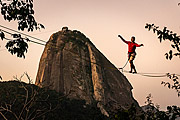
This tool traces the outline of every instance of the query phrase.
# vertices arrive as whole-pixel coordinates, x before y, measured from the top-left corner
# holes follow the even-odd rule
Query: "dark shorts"
[[[133,60],[135,59],[136,53],[128,53],[128,60],[134,61]]]

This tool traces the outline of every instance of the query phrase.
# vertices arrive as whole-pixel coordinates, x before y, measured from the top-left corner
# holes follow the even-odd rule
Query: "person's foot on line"
[[[129,71],[129,73],[132,73],[132,71]]]
[[[135,72],[134,70],[133,74],[137,74],[136,70]]]

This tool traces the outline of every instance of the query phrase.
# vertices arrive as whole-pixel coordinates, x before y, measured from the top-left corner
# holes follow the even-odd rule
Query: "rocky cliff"
[[[119,108],[120,107],[127,108],[133,103],[138,107],[139,107],[138,103],[134,99],[131,92],[132,88],[131,84],[129,82],[123,74],[102,54],[85,35],[80,32],[75,30],[72,31],[65,27],[62,30],[52,35],[47,43],[43,53],[41,57],[38,71],[35,84],[44,87],[48,87],[64,94],[73,99],[78,99],[85,100],[87,104],[91,104],[97,102],[98,107],[100,108],[102,112],[108,116],[108,112]]]

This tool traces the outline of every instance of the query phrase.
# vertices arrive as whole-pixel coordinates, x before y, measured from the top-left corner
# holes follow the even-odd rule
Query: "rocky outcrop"
[[[65,26],[62,30],[52,35],[47,43],[43,53],[41,57],[38,71],[35,84],[44,87],[48,87],[64,94],[73,99],[78,99],[85,100],[87,104],[91,104],[97,102],[98,107],[100,108],[102,112],[108,116],[108,112],[119,108],[120,106],[124,108],[128,108],[133,103],[138,107],[139,107],[138,103],[134,99],[131,92],[132,88],[131,84],[128,81],[124,75],[103,55],[91,42],[85,35],[78,31],[74,30],[74,31],[69,30]]]

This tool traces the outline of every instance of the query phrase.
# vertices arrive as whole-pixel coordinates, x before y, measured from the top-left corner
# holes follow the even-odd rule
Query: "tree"
[[[161,43],[163,39],[164,40],[168,40],[172,43],[171,46],[176,51],[174,54],[172,50],[168,51],[170,52],[165,54],[166,55],[166,59],[170,59],[170,61],[173,57],[174,56],[179,56],[180,58],[180,36],[177,35],[177,33],[173,33],[173,31],[167,29],[167,27],[163,27],[165,28],[163,30],[159,30],[159,26],[155,26],[154,24],[149,24],[147,23],[145,27],[147,29],[150,31],[150,30],[154,30],[152,31],[157,34],[158,38],[160,41]],[[176,74],[172,74],[168,73],[167,76],[171,81],[170,82],[166,82],[162,81],[161,84],[168,87],[170,89],[174,89],[177,93],[179,98],[180,94],[180,85],[178,76],[180,75]],[[174,120],[178,117],[180,117],[180,108],[176,106],[169,106],[168,105],[166,114],[163,113],[162,115],[166,117],[168,117],[168,119]],[[180,5],[180,3],[177,4]],[[159,115],[159,112],[158,113]]]
[[[156,105],[156,107],[152,101],[152,97],[150,93],[146,98],[147,99],[145,103],[147,104],[143,106],[142,109],[144,110],[145,118],[147,120],[176,120],[177,117],[179,120],[180,114],[180,108],[176,106],[167,106],[167,111],[160,111],[159,108],[160,108],[159,105]]]
[[[176,50],[176,54],[175,52],[174,54],[172,50],[171,49],[168,54],[167,52],[166,55],[165,53],[166,59],[170,59],[171,60],[173,56],[179,56],[180,58],[180,36],[177,36],[177,33],[173,33],[173,31],[167,29],[167,27],[164,27],[163,30],[159,30],[159,26],[157,26],[153,24],[146,23],[145,28],[149,30],[149,31],[152,30],[153,30],[153,32],[157,34],[158,38],[160,41],[161,43],[163,39],[164,40],[170,40],[168,41],[172,42],[171,47]],[[178,6],[180,6],[180,3],[178,3]]]
[[[177,35],[177,33],[173,33],[173,31],[168,30],[165,26],[163,30],[159,30],[159,26],[155,26],[154,24],[149,24],[147,23],[145,27],[147,29],[150,31],[150,30],[154,30],[152,31],[157,34],[158,38],[160,41],[161,43],[163,39],[164,40],[168,40],[172,43],[171,46],[172,48],[176,50],[176,51],[174,54],[172,50],[168,51],[170,52],[165,54],[166,55],[166,59],[172,60],[173,56],[179,56],[180,58],[180,36]],[[170,82],[166,82],[162,81],[161,84],[168,87],[170,89],[174,89],[177,93],[179,98],[180,94],[180,85],[178,75],[174,74],[172,74],[168,73],[167,76],[171,81]]]
[[[164,40],[168,40],[172,43],[171,46],[172,48],[176,50],[176,51],[174,54],[172,50],[168,51],[170,52],[165,54],[166,55],[166,59],[170,59],[170,61],[173,57],[174,56],[179,56],[180,58],[180,36],[177,35],[177,33],[173,33],[173,31],[168,30],[167,27],[163,27],[165,28],[163,30],[159,30],[159,26],[155,26],[154,24],[149,24],[147,23],[145,27],[147,29],[150,31],[150,30],[154,30],[152,31],[157,34],[158,38],[160,41],[161,43],[163,39]],[[171,82],[164,82],[163,80],[161,84],[168,87],[169,89],[173,89],[177,91],[178,95],[179,98],[180,94],[180,84],[178,80],[179,80],[178,76],[176,74],[172,74],[168,73],[167,76],[171,81]],[[174,83],[171,83],[172,81]]]
[[[1,92],[0,99],[0,120],[105,120],[108,118],[102,114],[100,110],[97,106],[97,103],[95,102],[91,104],[86,104],[85,100],[72,99],[68,98],[68,95],[66,95],[59,93],[54,90],[50,90],[48,86],[41,88],[33,84],[32,85],[32,80],[28,75],[27,73],[24,73],[20,78],[14,77],[16,79],[13,81],[8,81],[0,82],[0,94]],[[22,80],[25,75],[30,83],[26,83],[22,82]]]
[[[168,87],[170,89],[174,89],[177,93],[179,98],[180,96],[180,85],[178,76],[176,74],[172,74],[168,73],[167,76],[170,80],[170,82],[166,82],[162,81],[161,84]]]
[[[165,28],[162,30],[159,29],[159,26],[155,26],[154,24],[149,24],[147,23],[145,27],[147,29],[150,31],[150,30],[154,30],[152,31],[157,34],[158,38],[160,41],[161,43],[163,39],[164,40],[168,40],[172,43],[171,46],[172,48],[176,50],[176,51],[174,54],[172,50],[168,51],[170,52],[165,54],[166,55],[166,59],[170,59],[170,61],[173,57],[174,56],[179,56],[180,58],[180,36],[177,35],[177,33],[173,33],[173,31],[167,29],[167,27],[163,27]]]
[[[9,22],[13,20],[18,22],[18,30],[20,30],[24,31],[26,29],[29,31],[27,32],[43,28],[46,28],[41,24],[36,22],[35,17],[34,19],[33,1],[34,0],[10,0],[6,1],[0,0],[1,9],[1,13],[5,20],[9,21]],[[27,52],[28,46],[27,42],[29,42],[29,40],[28,38],[24,38],[19,34],[11,34],[13,38],[13,40],[9,39],[5,37],[5,33],[7,33],[6,31],[2,30],[0,32],[0,36],[2,40],[8,40],[6,47],[11,54],[17,54],[17,57],[21,57],[25,58],[25,53]]]
[[[17,80],[13,81],[5,82],[0,82],[1,89],[0,90],[1,94],[0,99],[0,119],[4,119],[6,120],[10,119],[17,120],[26,120],[43,119],[44,116],[46,116],[58,108],[58,104],[60,99],[58,98],[59,94],[54,91],[46,90],[47,89],[42,89],[32,84],[31,85],[32,81],[30,78],[27,73],[25,73],[19,78],[14,78]],[[21,81],[21,80],[24,75],[26,75],[29,81],[29,84],[27,84]],[[56,97],[56,100],[54,100],[54,97]]]

